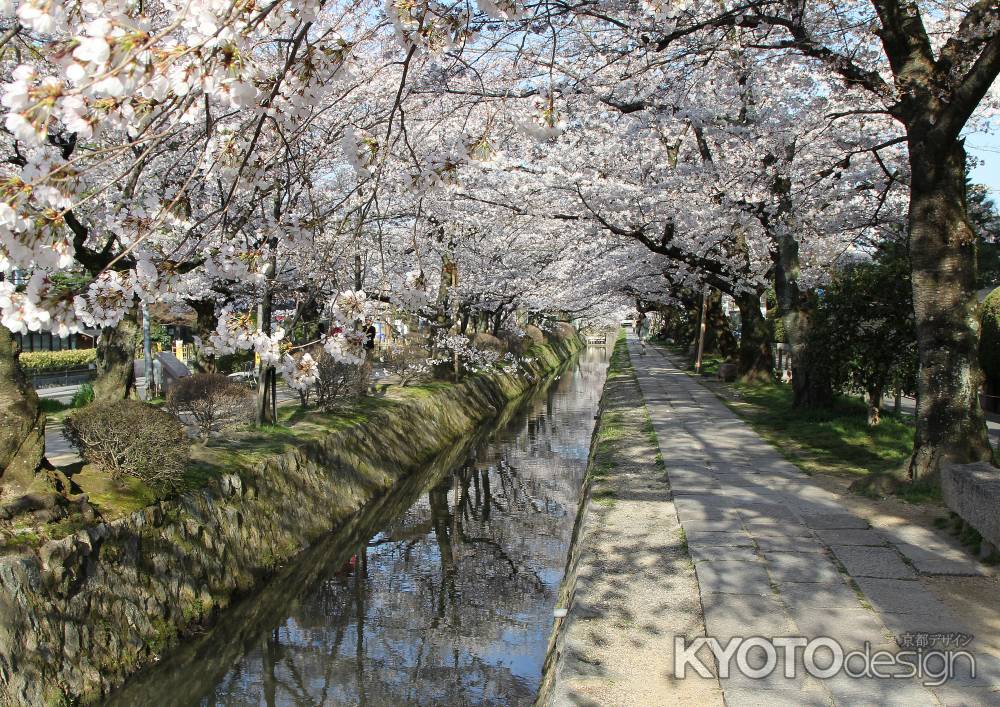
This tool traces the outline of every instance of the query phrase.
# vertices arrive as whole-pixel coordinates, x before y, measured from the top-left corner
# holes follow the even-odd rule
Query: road
[[[988,432],[992,446],[995,450],[1000,449],[1000,415],[990,412],[986,412]],[[902,397],[900,410],[902,414],[907,415],[911,417],[915,416],[916,404],[915,398],[909,397]],[[894,410],[894,399],[887,396],[883,402],[883,410]]]

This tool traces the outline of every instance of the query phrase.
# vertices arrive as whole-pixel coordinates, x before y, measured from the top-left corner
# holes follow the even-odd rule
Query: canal
[[[587,462],[590,440],[606,373],[610,347],[588,347],[554,379],[506,411],[475,438],[462,441],[384,497],[372,502],[346,525],[305,552],[253,594],[221,613],[216,624],[132,679],[106,702],[107,707],[225,705],[530,705],[537,690]]]

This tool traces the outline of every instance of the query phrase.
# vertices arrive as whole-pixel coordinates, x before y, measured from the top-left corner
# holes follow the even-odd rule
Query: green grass
[[[826,473],[852,477],[898,472],[909,459],[913,446],[914,429],[902,417],[889,413],[883,415],[881,424],[873,428],[868,426],[865,405],[860,399],[840,397],[829,410],[805,410],[792,407],[792,387],[779,384],[737,384],[733,387],[740,393],[740,401],[725,400],[727,405],[745,419],[763,437],[773,444],[791,461],[808,473]]]

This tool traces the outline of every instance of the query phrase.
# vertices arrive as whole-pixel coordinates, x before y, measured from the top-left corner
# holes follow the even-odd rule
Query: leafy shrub
[[[255,400],[253,392],[246,387],[220,374],[196,374],[180,379],[172,385],[167,395],[166,404],[169,411],[179,418],[184,415],[190,415],[199,429],[202,439],[207,440],[213,430],[251,420],[255,412]]]
[[[176,489],[182,479],[190,451],[190,444],[183,424],[165,411],[137,400],[121,400],[94,403],[69,415],[64,422],[64,434],[85,460],[108,472],[113,478],[120,479],[126,476],[136,477],[160,492]]]
[[[818,299],[810,320],[804,364],[812,374],[824,376],[836,387],[848,392],[863,392],[868,398],[871,424],[878,424],[883,395],[896,388],[906,392],[914,390],[918,363],[909,261],[904,247],[885,244],[873,260],[853,264],[838,271]]]
[[[71,400],[70,407],[75,408],[81,408],[93,402],[95,396],[93,386],[89,383],[84,383],[76,392]]]
[[[983,302],[981,310],[981,335],[979,353],[980,363],[989,381],[994,384],[1000,384],[1000,289],[996,289]]]
[[[19,358],[21,366],[27,375],[35,375],[77,369],[85,369],[96,362],[96,349],[66,349],[68,350],[54,351],[22,352]]]

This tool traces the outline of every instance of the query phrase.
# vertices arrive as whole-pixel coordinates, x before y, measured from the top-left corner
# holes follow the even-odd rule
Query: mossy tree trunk
[[[760,310],[760,296],[755,292],[741,294],[735,298],[741,317],[741,335],[739,349],[738,374],[746,380],[771,380],[773,373],[772,335],[767,321]]]
[[[210,299],[191,300],[187,303],[195,310],[196,316],[195,332],[201,343],[196,349],[194,366],[198,373],[215,373],[218,369],[215,355],[206,351],[210,337],[217,327],[218,321],[216,314],[215,301]]]
[[[874,427],[879,425],[881,420],[881,405],[884,394],[884,390],[881,386],[873,385],[867,392],[867,418],[869,427]]]
[[[799,282],[801,271],[798,241],[795,236],[792,215],[791,180],[779,170],[772,183],[772,192],[778,204],[775,215],[769,214],[763,217],[763,223],[775,241],[774,261],[775,293],[792,356],[791,366],[792,374],[793,402],[795,407],[820,408],[830,406],[833,398],[832,384],[822,372],[809,365],[809,355],[807,350],[810,307],[807,291],[800,287]],[[770,158],[771,164],[780,164],[779,160]],[[785,159],[791,158],[791,150]]]
[[[44,456],[44,432],[45,418],[39,407],[38,396],[19,364],[19,352],[12,333],[0,324],[0,475],[0,485],[5,496],[22,494],[28,489]]]
[[[978,303],[976,293],[976,238],[968,219],[965,180],[966,159],[964,147],[957,139],[943,145],[916,138],[911,130],[910,159],[912,167],[909,236],[914,308],[920,364],[914,450],[909,471],[914,480],[935,482],[943,464],[991,461],[993,456],[978,395],[982,374],[977,355],[979,343]]]
[[[95,401],[110,401],[127,399],[131,394],[135,384],[134,366],[135,348],[140,334],[134,310],[125,315],[117,326],[103,328],[97,342],[96,362],[97,376],[93,384]]]
[[[722,292],[713,288],[708,295],[708,307],[706,325],[705,353],[719,354],[727,358],[736,354],[737,350],[737,343],[731,329],[730,322],[722,307]]]

